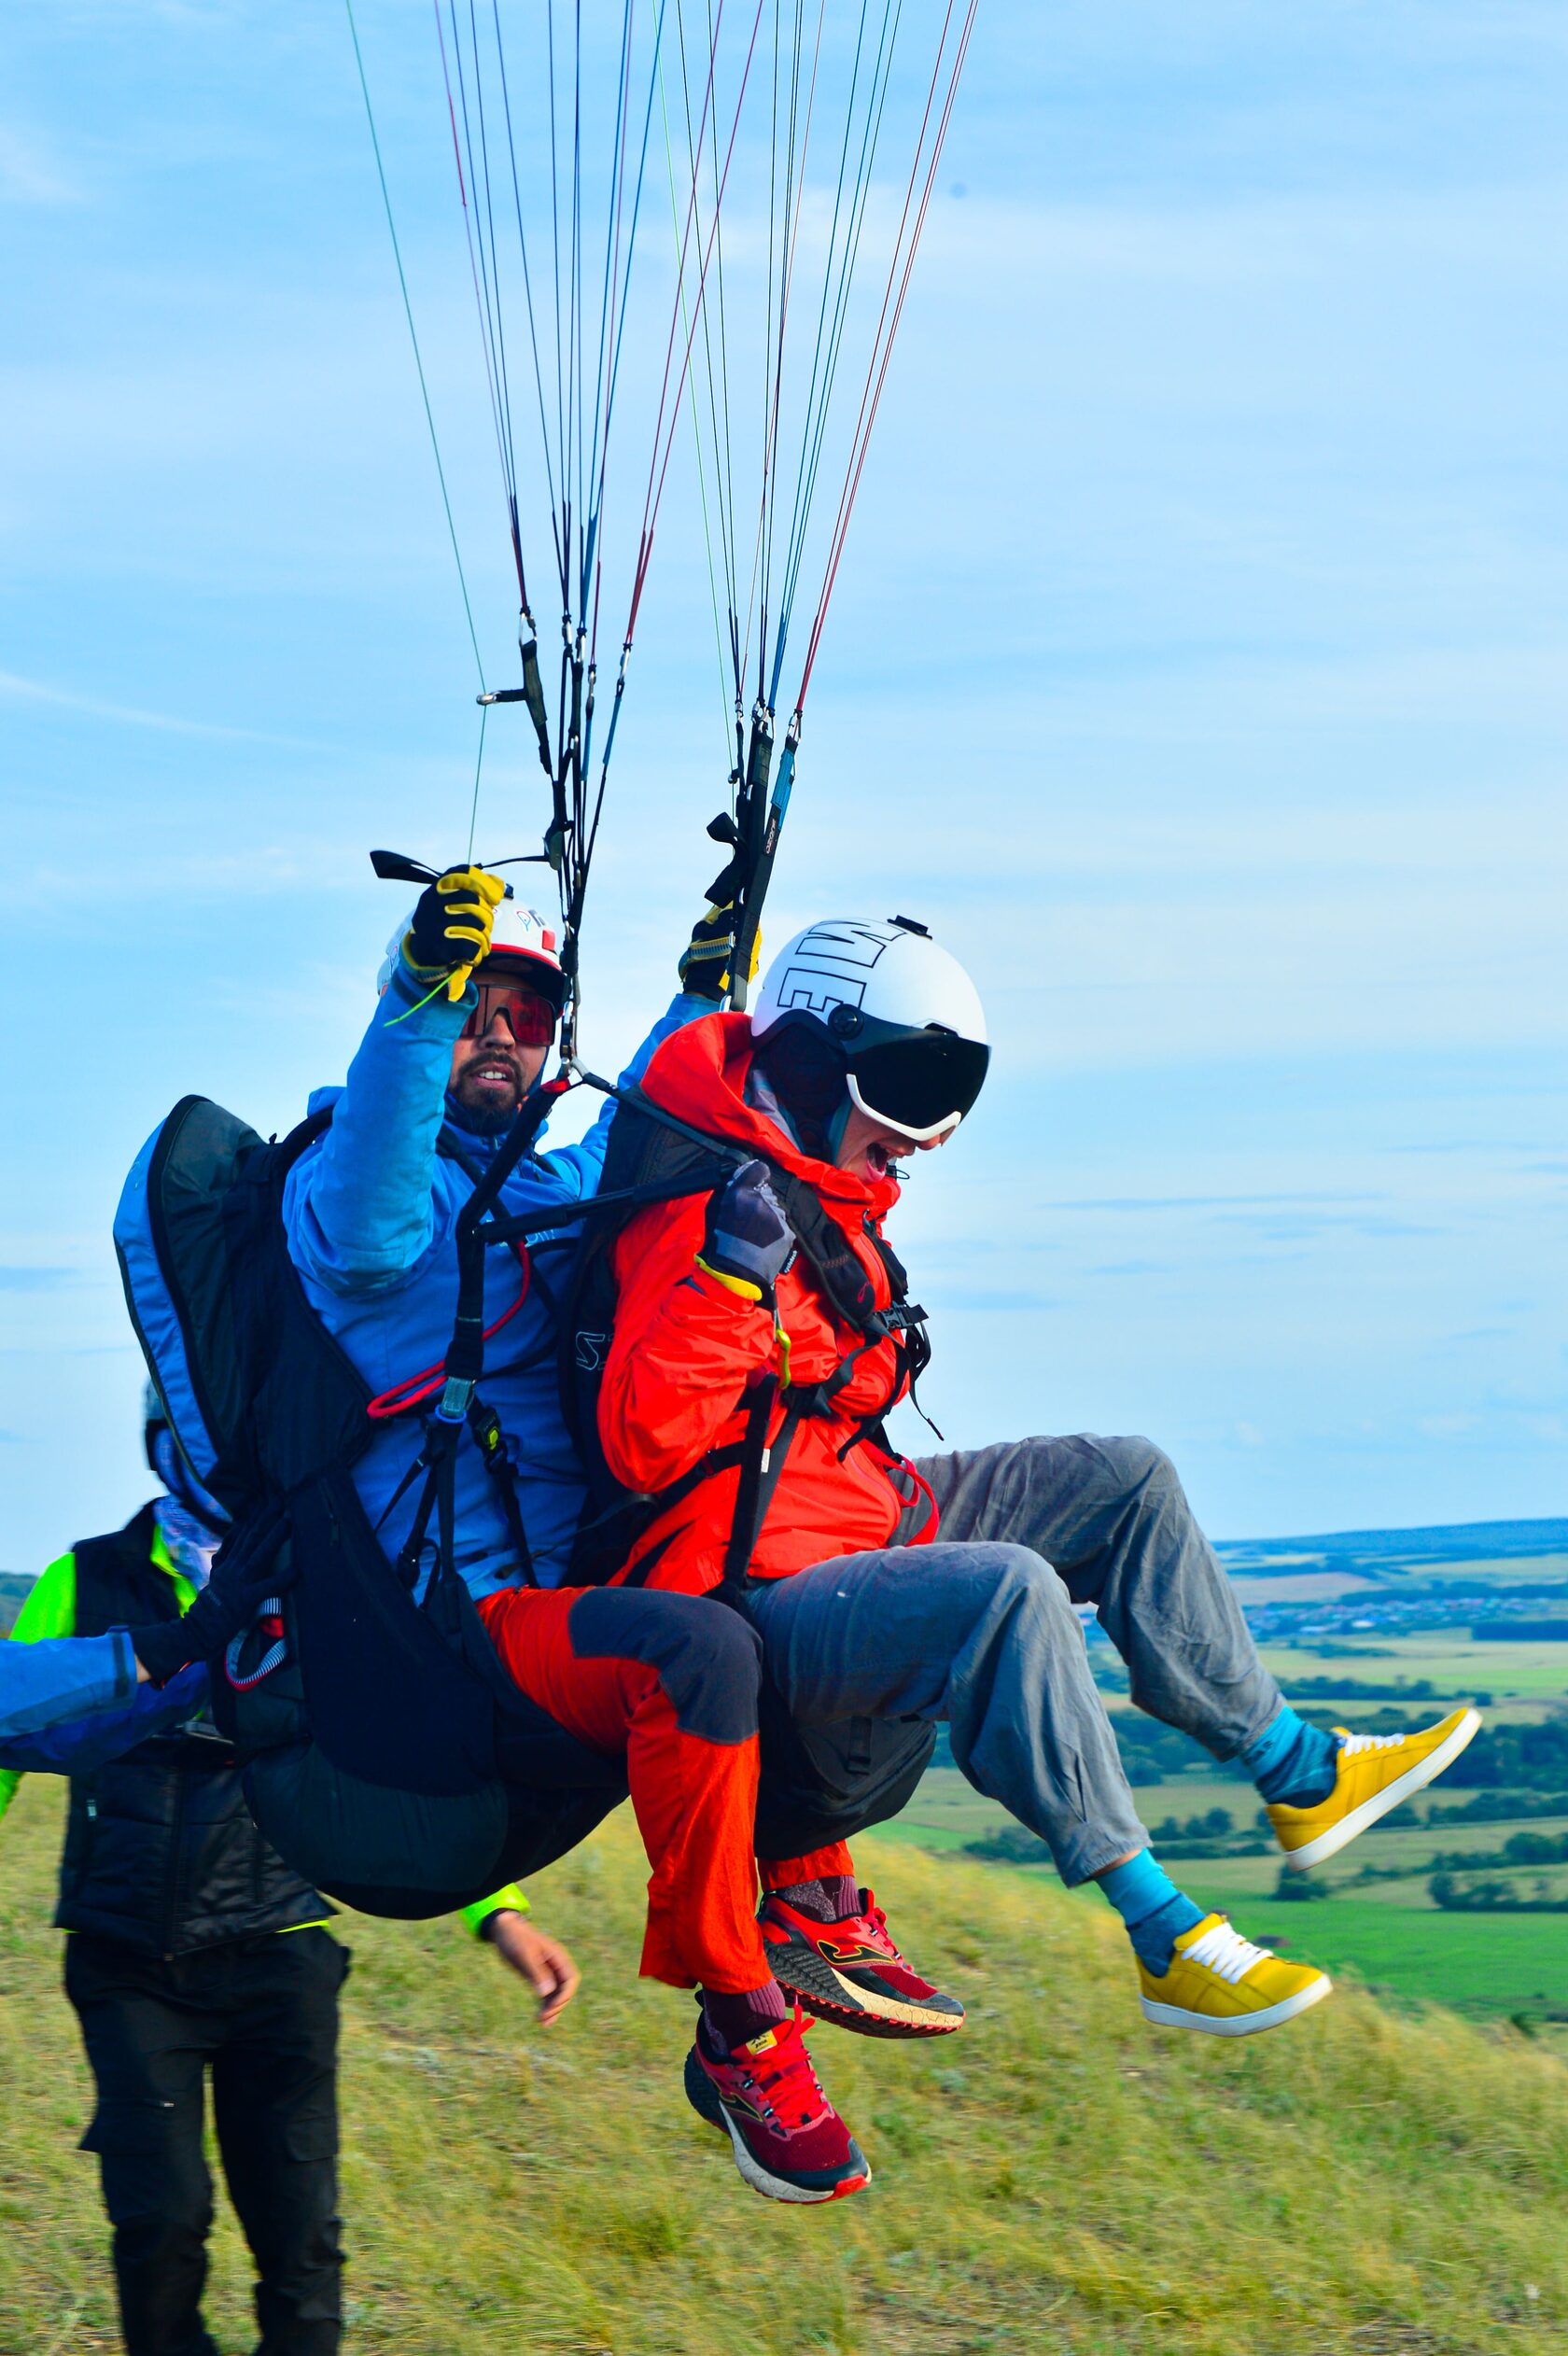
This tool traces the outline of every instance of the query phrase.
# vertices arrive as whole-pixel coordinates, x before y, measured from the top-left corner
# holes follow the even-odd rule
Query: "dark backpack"
[[[380,1546],[355,1489],[351,1468],[371,1440],[366,1384],[312,1309],[287,1250],[281,1206],[287,1171],[330,1120],[322,1114],[272,1143],[206,1099],[186,1097],[136,1157],[116,1215],[115,1237],[129,1311],[178,1448],[232,1520],[231,1534],[214,1569],[213,1590],[221,1592],[225,1559],[270,1549],[283,1631],[266,1673],[247,1677],[234,1654],[212,1663],[215,1719],[246,1761],[246,1793],[261,1833],[299,1872],[360,1911],[410,1917],[449,1913],[566,1852],[624,1794],[621,1768],[569,1739],[507,1678],[459,1578],[439,1562],[418,1605]]]

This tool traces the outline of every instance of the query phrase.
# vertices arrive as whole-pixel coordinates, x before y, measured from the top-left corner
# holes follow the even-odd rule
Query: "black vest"
[[[285,1865],[259,1835],[248,1813],[232,1748],[203,1716],[71,1782],[69,1816],[61,1870],[56,1927],[101,1935],[166,1957],[322,1920],[333,1911],[313,1887]],[[150,1558],[156,1522],[149,1504],[120,1533],[79,1542],[75,1549],[77,1635],[174,1620],[179,1611],[174,1582]]]

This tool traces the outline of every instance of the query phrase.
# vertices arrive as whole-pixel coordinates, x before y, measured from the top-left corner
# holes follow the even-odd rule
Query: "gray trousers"
[[[858,1718],[917,1717],[948,1722],[954,1759],[970,1781],[1046,1842],[1065,1882],[1077,1885],[1148,1844],[1089,1665],[1074,1605],[1090,1605],[1128,1667],[1133,1702],[1226,1760],[1248,1746],[1278,1714],[1282,1697],[1260,1661],[1228,1582],[1193,1517],[1171,1463],[1145,1439],[1086,1436],[1029,1438],[918,1461],[942,1513],[938,1541],[849,1555],[752,1589],[748,1613],[762,1634],[768,1671],[798,1724],[810,1729]]]

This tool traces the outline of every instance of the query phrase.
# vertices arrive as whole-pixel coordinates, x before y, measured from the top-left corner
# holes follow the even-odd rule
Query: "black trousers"
[[[257,2265],[258,2356],[334,2356],[340,2345],[341,2238],[336,2205],[338,1994],[348,1967],[348,1953],[319,1928],[241,1940],[168,1961],[91,1934],[73,1933],[66,1942],[65,1989],[77,2012],[99,2100],[82,2147],[99,2154],[127,2356],[219,2356],[200,2315],[213,2192],[203,2151],[203,2074],[212,2069],[215,2125],[229,2190]]]

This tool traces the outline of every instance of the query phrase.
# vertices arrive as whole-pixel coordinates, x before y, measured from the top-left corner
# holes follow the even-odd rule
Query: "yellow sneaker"
[[[1244,2036],[1275,2027],[1319,2002],[1332,1992],[1332,1981],[1317,1969],[1286,1961],[1242,1939],[1224,1914],[1211,1914],[1178,1939],[1166,1974],[1156,1976],[1140,1960],[1141,2001],[1144,2016],[1155,2023],[1227,2037]]]
[[[1328,1858],[1391,1809],[1417,1792],[1448,1768],[1471,1741],[1482,1722],[1477,1710],[1464,1706],[1432,1727],[1409,1733],[1378,1736],[1334,1730],[1341,1736],[1335,1788],[1324,1802],[1300,1809],[1281,1803],[1269,1804],[1267,1811],[1290,1869],[1303,1871]]]

